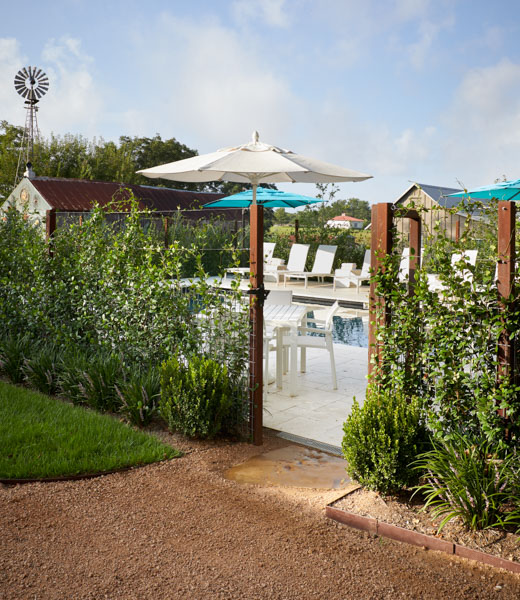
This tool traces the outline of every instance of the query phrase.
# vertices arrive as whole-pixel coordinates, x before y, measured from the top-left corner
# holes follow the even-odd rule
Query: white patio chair
[[[353,272],[350,276],[352,282],[356,284],[357,288],[357,292],[359,293],[361,283],[365,281],[370,281],[371,254],[371,250],[367,249],[365,253],[362,267],[359,273]]]
[[[472,282],[473,274],[471,270],[467,269],[460,269],[460,264],[462,260],[468,265],[475,266],[478,252],[478,250],[466,250],[461,253],[453,253],[451,259],[451,265],[457,274],[462,277],[463,282]],[[428,274],[428,287],[430,291],[442,291],[446,289],[446,287],[437,274]]]
[[[340,268],[335,270],[334,274],[333,285],[333,290],[335,291],[337,286],[342,287],[350,287],[353,282],[351,278],[352,273],[356,265],[355,263],[342,263]]]
[[[306,261],[310,246],[309,244],[294,244],[292,245],[286,267],[280,267],[276,270],[269,270],[266,274],[269,276],[273,276],[277,284],[279,284],[282,275],[287,272],[304,272]]]
[[[287,280],[292,278],[299,279],[304,279],[304,287],[307,288],[308,280],[309,277],[317,277],[320,282],[327,276],[331,276],[332,267],[337,249],[337,246],[333,245],[320,245],[317,250],[313,266],[311,271],[305,271],[297,272],[288,270],[283,272],[284,282],[284,287],[286,286]]]
[[[333,389],[337,389],[337,381],[332,337],[333,321],[333,317],[339,309],[339,303],[337,300],[327,312],[324,319],[307,319],[307,326],[298,328],[300,334],[297,338],[297,345],[301,350],[301,355],[300,370],[302,373],[306,371],[306,348],[317,348],[329,351]],[[288,340],[284,339],[284,345],[288,344]],[[308,324],[313,324],[313,327],[309,327]]]
[[[263,395],[265,400],[269,384],[275,381],[275,377],[270,377],[269,372],[269,353],[277,350],[276,340],[277,332],[275,328],[267,327],[264,321],[264,350],[263,350],[265,362],[264,363],[264,384]],[[292,290],[271,290],[265,300],[264,305],[288,305],[292,304]],[[286,372],[288,360],[287,357],[288,354],[283,347],[283,371]]]

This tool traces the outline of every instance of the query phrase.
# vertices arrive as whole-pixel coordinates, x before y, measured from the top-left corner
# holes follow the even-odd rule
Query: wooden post
[[[165,216],[164,221],[164,247],[167,248],[168,248],[168,216]]]
[[[263,276],[263,206],[255,204],[250,206],[250,280],[251,286],[250,309],[250,344],[249,357],[251,402],[250,403],[250,417],[253,428],[253,444],[262,445],[263,414]]]
[[[457,217],[457,220],[455,226],[455,241],[458,242],[459,242],[460,238],[460,217]]]
[[[384,256],[391,252],[392,242],[393,212],[391,203],[379,203],[372,206],[371,243],[371,272],[373,276],[381,267],[381,262]],[[378,326],[389,322],[390,314],[386,305],[383,297],[377,296],[374,282],[371,281],[370,286],[369,309],[369,346],[368,351],[369,365],[368,363],[369,374],[371,374],[379,360],[381,349],[380,343],[376,342],[376,330]]]
[[[504,312],[509,308],[505,301],[510,298],[513,293],[515,262],[515,225],[516,207],[515,203],[501,200],[498,204],[498,290],[501,307]],[[499,338],[498,349],[498,371],[497,376],[499,381],[510,380],[514,377],[515,349],[508,332],[503,330]],[[507,418],[505,409],[498,409],[500,417]]]
[[[295,243],[299,243],[299,220],[297,219],[295,219]]]
[[[52,236],[53,236],[56,229],[56,209],[46,210],[46,241],[48,245],[48,250],[49,256],[53,256],[52,240]]]

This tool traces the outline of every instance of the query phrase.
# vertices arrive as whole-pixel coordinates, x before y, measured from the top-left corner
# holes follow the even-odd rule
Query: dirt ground
[[[228,468],[260,452],[258,448],[247,444],[197,443],[169,436],[171,443],[186,452],[183,458],[126,472],[88,480],[0,487],[0,599],[15,599],[265,599],[435,599],[458,598],[477,599],[500,598],[517,600],[520,596],[520,577],[467,561],[381,539],[345,527],[323,516],[325,505],[343,493],[238,484],[221,475]],[[278,438],[268,438],[263,451],[288,444]]]

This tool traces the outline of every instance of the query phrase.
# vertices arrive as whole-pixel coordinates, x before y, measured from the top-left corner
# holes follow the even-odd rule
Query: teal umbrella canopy
[[[461,197],[477,200],[489,200],[494,199],[506,201],[516,201],[520,200],[520,180],[515,180],[513,181],[509,181],[501,182],[467,191],[459,192],[448,195],[451,197]]]
[[[277,190],[261,187],[257,187],[256,200],[257,204],[265,207],[274,208],[280,207],[289,208],[293,208],[323,202],[324,200]],[[245,190],[245,191],[205,204],[204,208],[224,207],[235,208],[248,208],[252,204],[253,194],[253,190]]]

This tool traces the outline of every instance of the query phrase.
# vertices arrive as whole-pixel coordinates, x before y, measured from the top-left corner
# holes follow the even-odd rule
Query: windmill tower
[[[31,169],[34,156],[34,141],[40,139],[37,117],[38,108],[37,104],[41,98],[48,91],[49,83],[47,76],[42,70],[36,67],[27,66],[19,70],[14,79],[14,85],[18,94],[25,98],[25,107],[27,112],[24,131],[18,161],[15,184],[19,181],[20,168],[22,164],[27,166],[28,172]]]

